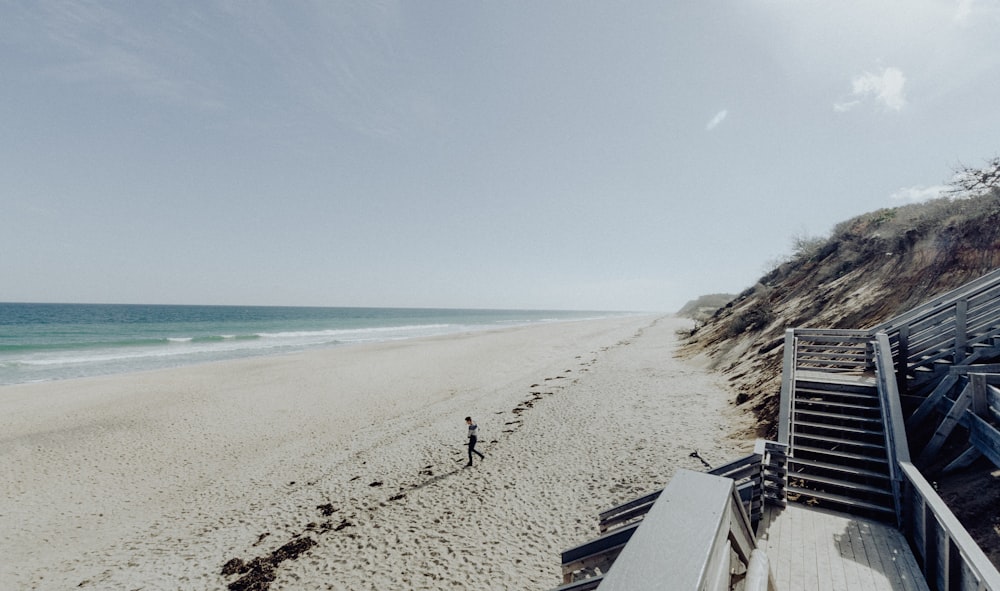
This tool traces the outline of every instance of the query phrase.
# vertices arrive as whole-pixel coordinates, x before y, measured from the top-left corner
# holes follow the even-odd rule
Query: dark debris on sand
[[[308,533],[313,536],[326,534],[331,531],[340,531],[355,525],[346,519],[342,519],[336,526],[331,520],[321,523],[311,522],[306,525],[303,532],[267,556],[256,557],[247,562],[239,558],[230,559],[222,568],[221,574],[227,577],[239,574],[240,578],[226,585],[229,591],[267,591],[276,577],[276,569],[285,560],[294,560],[317,544],[316,540],[304,534]],[[519,418],[505,423],[505,427],[523,424],[520,415],[533,407],[535,402],[542,399],[543,395],[550,395],[554,392],[529,391],[531,398],[521,403],[510,411]],[[331,502],[315,506],[322,516],[328,517],[339,510]],[[423,476],[433,476],[433,465],[427,465],[418,473]],[[404,491],[389,497],[388,501],[397,501],[406,498]],[[367,485],[373,488],[382,487],[384,482],[376,480]],[[260,535],[254,546],[261,543],[271,533],[265,533]],[[504,429],[503,433],[513,433],[514,429]],[[353,476],[350,481],[360,480],[361,476]],[[562,375],[544,380],[563,379]],[[294,486],[297,482],[289,481],[288,486]],[[538,388],[541,384],[532,384],[531,388]],[[355,534],[345,534],[353,538]],[[491,443],[498,443],[494,438]],[[502,411],[495,414],[504,414]]]
[[[316,507],[320,512],[324,516],[330,516],[339,509],[333,507],[332,503],[325,503],[327,504],[320,505]]]
[[[316,541],[308,537],[299,537],[285,544],[274,551],[268,556],[254,558],[249,563],[235,557],[223,566],[222,573],[226,577],[235,574],[244,575],[226,587],[231,591],[266,591],[276,577],[275,569],[283,561],[297,559],[300,555],[316,545]]]

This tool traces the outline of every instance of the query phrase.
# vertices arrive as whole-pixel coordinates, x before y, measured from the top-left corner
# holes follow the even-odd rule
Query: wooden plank
[[[967,333],[967,318],[969,303],[967,299],[963,299],[956,302],[955,315],[956,313],[956,334],[955,355],[954,362],[959,363],[966,355],[965,350],[968,342]]]
[[[838,591],[833,582],[833,568],[830,558],[831,537],[823,525],[819,515],[815,512],[808,512],[811,532],[810,541],[806,551],[815,556],[815,590],[820,591]]]
[[[844,556],[848,559],[845,565],[845,571],[847,576],[849,589],[870,589],[870,586],[866,584],[865,578],[861,566],[866,563],[866,557],[863,550],[863,546],[859,543],[850,527],[845,524],[842,528],[840,533],[841,539],[840,549],[844,552]]]
[[[871,332],[878,330],[889,331],[904,324],[908,324],[942,309],[947,307],[956,300],[962,298],[972,298],[989,291],[1000,283],[1000,268],[984,275],[953,290],[920,305],[888,321],[872,327]]]
[[[987,391],[987,405],[995,421],[1000,421],[1000,388],[997,388],[990,385]],[[988,376],[989,380],[992,376]]]
[[[842,360],[849,362],[864,362],[867,358],[867,353],[863,350],[845,350],[839,347],[815,347],[807,350],[799,349],[799,359],[815,359]]]
[[[917,463],[929,463],[938,452],[944,444],[947,438],[958,423],[962,415],[971,403],[971,386],[967,385],[963,390],[946,416],[926,446],[918,457]]]
[[[634,499],[603,511],[599,515],[599,520],[604,520],[617,514],[625,512],[642,505],[655,501],[662,491],[662,489]]]
[[[859,529],[871,567],[869,571],[873,579],[873,588],[880,588],[887,584],[892,588],[898,588],[900,579],[896,568],[888,558],[889,551],[888,540],[884,535],[884,528],[876,526],[873,522],[854,520]]]
[[[796,328],[796,333],[804,338],[808,338],[818,336],[834,336],[838,338],[850,337],[859,338],[866,338],[870,335],[870,331],[865,329],[839,329],[817,328]]]
[[[987,398],[988,386],[985,375],[980,373],[974,373],[969,375],[970,382],[972,387],[971,411],[976,415],[980,417],[986,417],[988,413],[988,407]]]
[[[907,393],[908,382],[907,377],[909,353],[909,325],[901,326],[898,332],[898,350],[896,358],[902,360],[897,364],[896,371],[896,381],[903,395]]]
[[[600,576],[592,577],[562,585],[550,591],[592,591],[598,588],[603,579],[603,575],[598,575]]]
[[[965,468],[972,464],[977,459],[982,456],[982,452],[974,446],[970,446],[959,456],[945,467],[942,472],[946,474]]]
[[[748,514],[739,502],[731,502],[726,508],[727,520],[724,524],[728,531],[727,535],[733,550],[740,558],[744,565],[749,564],[751,554],[755,547],[755,537],[750,525]]]
[[[964,376],[970,373],[996,374],[1000,373],[1000,364],[976,364],[974,365],[957,365],[949,368],[949,374]],[[993,378],[988,378],[989,383]]]
[[[826,383],[844,385],[870,387],[876,386],[876,380],[874,375],[869,373],[860,373],[854,374],[836,373],[803,369],[795,372],[795,381]]]
[[[918,333],[911,332],[910,341],[910,359],[918,360],[922,357],[929,356],[938,351],[952,351],[954,347],[954,324],[950,318],[947,322],[929,325],[925,329]]]
[[[951,554],[949,551],[951,540],[950,536],[944,528],[938,527],[935,532],[934,543],[936,562],[935,578],[930,582],[938,588],[948,590],[949,573],[952,566],[951,561]]]
[[[960,554],[978,578],[984,581],[988,589],[1000,589],[1000,574],[950,510],[915,466],[909,463],[901,463],[900,467],[912,494],[915,498],[914,505],[918,512],[922,514],[924,537],[926,541],[923,545],[925,572],[933,568],[932,564],[938,559],[931,555],[934,546],[933,541],[938,529],[947,531],[960,549]],[[911,521],[907,531],[915,525],[919,526],[919,521],[915,524]],[[920,517],[910,512],[910,520]]]
[[[587,558],[601,555],[614,550],[627,543],[635,532],[639,524],[633,524],[618,529],[572,548],[562,551],[561,560],[564,568]]]
[[[787,589],[791,578],[792,560],[792,552],[782,551],[782,548],[791,547],[790,539],[793,528],[790,517],[785,517],[785,512],[782,512],[782,517],[779,521],[779,536],[777,550],[780,568],[780,586]],[[786,507],[784,511],[790,511],[791,507]]]
[[[927,587],[924,578],[904,536],[899,530],[882,527],[881,531],[886,540],[885,547],[889,549],[889,557],[895,567],[901,582],[900,587],[906,589],[918,589]]]
[[[870,542],[866,548],[864,532],[861,530],[860,523],[856,520],[850,520],[845,526],[845,531],[849,532],[851,542],[858,568],[857,572],[859,579],[859,588],[868,589],[877,589],[877,583],[870,567],[877,561],[874,549],[870,547]]]
[[[959,376],[955,374],[949,374],[940,381],[932,393],[927,396],[917,409],[906,421],[906,429],[913,429],[919,426],[933,412],[937,405],[939,400],[945,396],[959,380]]]
[[[796,511],[791,511],[789,515],[798,518],[788,524],[792,527],[788,537],[789,545],[801,553],[803,542],[803,521],[804,513]],[[806,589],[810,587],[805,584],[805,579],[802,567],[805,561],[801,558],[792,561],[789,577],[789,589]]]
[[[716,468],[707,471],[709,474],[737,479],[744,477],[755,469],[759,469],[763,458],[759,454],[754,453]],[[737,472],[743,476],[734,477]],[[746,469],[750,468],[749,472]]]
[[[848,583],[847,572],[845,564],[847,562],[838,550],[838,543],[836,537],[836,532],[832,532],[824,527],[823,532],[825,542],[825,555],[830,562],[831,582],[835,591],[845,589],[849,589]]]
[[[778,558],[781,568],[781,586],[787,587],[791,576],[792,560],[792,555],[789,553],[784,553],[777,549]],[[789,545],[788,541],[790,538],[792,527],[789,518],[780,518],[778,527],[779,533],[779,548]]]
[[[889,580],[893,588],[914,588],[917,580],[923,582],[922,574],[917,571],[919,576],[915,579],[911,569],[917,567],[911,553],[900,552],[900,548],[908,548],[904,537],[897,530],[886,527],[876,527],[872,532],[880,557],[882,565],[882,571]]]
[[[785,333],[783,360],[782,378],[779,401],[778,442],[785,445],[789,444],[789,427],[793,406],[793,398],[795,375],[795,349],[797,345],[794,330],[788,329]]]
[[[689,589],[703,588],[707,573],[715,572],[719,564],[728,565],[730,553],[727,544],[730,524],[734,521],[729,512],[741,508],[734,495],[734,484],[730,479],[687,470],[678,470],[606,575],[600,587],[601,591],[643,591],[668,588]],[[742,523],[747,526],[741,515]]]
[[[996,307],[995,301],[1000,295],[1000,286],[986,286],[970,294],[967,298],[969,302],[970,308],[984,307],[985,306]]]
[[[599,523],[599,530],[602,534],[609,530],[645,515],[653,505],[655,501],[651,501],[645,504],[633,507],[628,510],[600,520]]]
[[[970,421],[970,443],[999,468],[1000,468],[1000,431],[979,417],[971,413],[968,413]]]

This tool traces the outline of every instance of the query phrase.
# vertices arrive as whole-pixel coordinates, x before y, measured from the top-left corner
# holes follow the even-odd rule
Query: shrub
[[[734,315],[729,324],[727,331],[730,336],[735,336],[743,333],[747,331],[759,331],[764,329],[774,320],[775,316],[773,309],[765,302],[761,300],[757,300],[746,309]]]

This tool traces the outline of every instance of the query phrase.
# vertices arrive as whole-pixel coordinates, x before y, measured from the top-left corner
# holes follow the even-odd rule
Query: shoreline
[[[363,308],[325,308],[210,306],[160,306],[0,304],[0,315],[14,320],[6,340],[15,344],[0,351],[0,386],[35,383],[179,368],[206,363],[289,354],[344,346],[420,338],[543,323],[595,319],[627,313],[578,311]]]
[[[220,574],[226,562],[267,556],[293,541],[308,538],[316,545],[275,568],[273,588],[445,588],[489,585],[555,587],[559,582],[558,552],[593,535],[596,511],[664,484],[676,467],[702,468],[688,454],[694,450],[719,465],[752,447],[752,436],[741,435],[753,421],[733,408],[718,377],[675,358],[675,330],[687,322],[669,317],[634,316],[504,329],[239,360],[137,374],[0,387],[0,460],[14,477],[2,489],[13,508],[0,514],[0,541],[9,560],[0,569],[0,583],[18,588],[223,588],[240,577]],[[465,471],[464,421],[467,414],[478,421],[486,460]]]

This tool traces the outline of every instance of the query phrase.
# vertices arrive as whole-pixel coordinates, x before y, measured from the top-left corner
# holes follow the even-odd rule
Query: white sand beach
[[[243,575],[221,573],[228,561],[271,557],[280,547],[269,589],[548,589],[560,584],[559,551],[597,535],[596,512],[665,484],[677,468],[704,469],[692,450],[717,466],[750,450],[752,419],[734,409],[719,377],[674,358],[678,318],[635,317],[550,324],[221,363],[165,371],[0,388],[0,589],[225,589]],[[465,470],[466,414],[478,421],[484,460]]]

